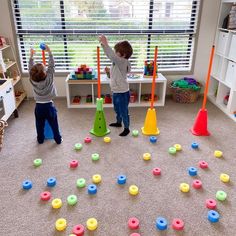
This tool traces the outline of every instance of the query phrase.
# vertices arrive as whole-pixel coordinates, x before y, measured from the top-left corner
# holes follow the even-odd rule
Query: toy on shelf
[[[79,104],[81,100],[81,96],[77,95],[75,96],[74,97],[72,103],[75,104]]]
[[[110,94],[106,94],[104,99],[104,103],[107,104],[111,104],[112,102],[112,98]]]
[[[143,77],[146,78],[151,78],[153,77],[154,67],[154,62],[152,59],[149,63],[147,60],[144,62],[144,73]],[[156,69],[156,75],[158,72],[156,67]]]
[[[86,103],[92,103],[92,95],[87,95],[86,98]]]
[[[15,97],[17,102],[18,102],[24,97],[25,93],[25,91],[15,90]]]
[[[6,46],[7,44],[7,39],[5,37],[1,36],[0,37],[0,47]]]
[[[85,64],[81,64],[80,67],[78,67],[75,71],[71,72],[70,77],[71,80],[90,80],[95,79],[95,73],[94,69],[93,69],[89,67]]]
[[[226,105],[227,107],[229,98],[229,93],[227,93],[226,97],[225,95],[223,101],[224,105]]]
[[[110,78],[110,68],[106,66],[104,70],[107,76],[107,78]]]
[[[134,103],[138,100],[137,99],[138,96],[136,91],[131,89],[130,92],[130,103]]]
[[[137,79],[140,79],[141,77],[141,75],[140,74],[130,73],[128,74],[127,75],[127,79],[135,79],[133,80]]]
[[[142,94],[141,96],[141,100],[145,102],[147,102],[151,101],[151,94]],[[157,101],[158,99],[158,97],[155,93],[154,97],[154,101]]]

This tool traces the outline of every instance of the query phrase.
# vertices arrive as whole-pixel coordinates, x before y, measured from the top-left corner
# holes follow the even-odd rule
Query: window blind
[[[134,54],[130,59],[133,71],[143,71],[143,65],[145,60],[153,59],[154,55],[154,47],[158,46],[159,50],[158,59],[158,67],[159,71],[191,71],[195,39],[196,35],[200,0],[181,0],[177,1],[171,0],[63,0],[11,0],[14,17],[19,49],[22,65],[22,70],[27,71],[29,52],[30,47],[34,47],[39,53],[39,43],[44,42],[50,46],[53,52],[56,63],[56,71],[69,71],[81,64],[87,64],[92,67],[96,67],[96,47],[99,45],[97,37],[101,34],[105,34],[108,38],[110,46],[114,47],[115,43],[121,40],[129,40],[134,50]],[[101,67],[109,66],[111,64],[101,50]],[[41,53],[36,54],[36,61],[41,62]]]

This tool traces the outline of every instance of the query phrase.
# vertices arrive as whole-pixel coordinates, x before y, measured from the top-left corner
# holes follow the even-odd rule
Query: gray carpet
[[[0,236],[25,236],[70,235],[73,226],[80,223],[85,225],[88,218],[94,217],[98,220],[99,226],[95,233],[86,231],[85,235],[104,236],[129,236],[132,232],[127,226],[128,218],[136,216],[140,221],[140,229],[133,232],[139,232],[143,236],[168,235],[213,236],[220,235],[229,236],[236,235],[236,198],[235,193],[236,165],[235,154],[236,124],[213,105],[208,103],[207,107],[209,115],[209,129],[213,135],[209,137],[196,137],[189,132],[201,104],[177,104],[168,99],[164,107],[157,109],[158,125],[161,133],[156,144],[151,144],[146,136],[141,135],[136,138],[130,136],[122,138],[118,136],[122,129],[112,128],[110,136],[113,141],[109,144],[104,143],[102,138],[93,137],[92,144],[83,145],[83,149],[77,153],[73,149],[74,144],[83,141],[92,125],[95,113],[95,109],[67,109],[65,100],[58,99],[56,103],[59,113],[60,127],[65,141],[60,145],[56,145],[53,141],[48,141],[41,145],[36,144],[33,109],[34,101],[25,101],[20,108],[18,119],[10,118],[4,139],[4,147],[0,155],[0,184],[1,188],[0,201]],[[200,160],[208,161],[210,169],[206,170],[199,169],[197,177],[203,182],[203,190],[191,189],[189,193],[180,193],[179,184],[183,182],[191,184],[194,178],[189,176],[187,172],[187,167],[196,166]],[[211,224],[207,219],[207,210],[204,203],[207,198],[215,198],[216,190],[225,190],[229,196],[225,202],[217,202],[217,210],[221,216],[219,223]],[[41,203],[39,196],[42,191],[47,190],[46,179],[54,175],[57,179],[57,185],[50,190],[54,198],[61,198],[63,202],[62,208],[58,210],[52,209],[51,203]],[[164,216],[170,224],[173,218],[181,218],[185,223],[185,228],[183,232],[176,232],[169,226],[165,232],[156,231],[155,221],[158,216]],[[98,187],[98,193],[94,196],[87,195],[87,189],[76,189],[76,179],[84,177],[89,185],[94,174],[102,174],[102,182]],[[147,108],[134,108],[129,110],[131,115],[131,129],[140,129],[143,125]],[[55,221],[61,217],[66,218],[68,226],[65,232],[56,232],[54,226]],[[168,154],[168,148],[176,143],[182,144],[183,151],[174,156]],[[127,184],[122,187],[116,184],[116,177],[119,173],[127,175]],[[73,207],[67,205],[66,199],[69,194],[76,194],[79,202]],[[33,183],[33,188],[28,191],[23,191],[20,186],[25,179],[30,179]],[[136,184],[140,190],[139,196],[129,196],[128,188],[132,184]],[[222,172],[230,175],[232,181],[228,184],[220,182],[219,176]],[[105,109],[107,123],[114,121],[114,113],[112,109]],[[77,159],[81,165],[75,170],[71,170],[68,166],[71,159]],[[162,175],[155,178],[150,171],[155,167],[161,167]],[[33,160],[37,158],[43,158],[43,165],[38,168],[33,168]],[[223,150],[224,158],[219,159],[214,157],[213,153],[215,149]],[[100,161],[95,163],[91,162],[91,155],[95,152],[99,153],[101,157]],[[144,152],[152,153],[152,161],[146,162],[141,158]],[[200,147],[198,151],[190,148],[193,141],[199,142]]]

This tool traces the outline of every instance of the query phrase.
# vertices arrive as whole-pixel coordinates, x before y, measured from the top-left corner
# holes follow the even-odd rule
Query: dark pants
[[[43,143],[45,138],[44,133],[45,120],[47,120],[53,132],[55,142],[58,144],[62,143],[61,142],[61,136],[59,130],[58,122],[57,117],[57,111],[53,103],[51,102],[49,103],[36,103],[35,112],[36,123],[37,137],[38,143]]]
[[[116,118],[118,123],[121,123],[123,120],[124,126],[125,128],[129,128],[129,122],[130,124],[129,117],[129,112],[128,108],[130,97],[130,92],[128,91],[124,93],[113,93],[113,101],[114,109],[116,113]]]

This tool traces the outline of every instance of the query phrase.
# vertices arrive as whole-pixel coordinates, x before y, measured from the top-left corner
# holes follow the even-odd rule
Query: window
[[[166,2],[165,17],[170,17],[173,9],[173,2]]]
[[[177,1],[167,0],[30,0],[11,0],[15,23],[19,49],[21,57],[23,72],[27,71],[29,52],[30,47],[34,47],[39,51],[39,46],[40,42],[45,42],[51,46],[56,62],[56,71],[69,71],[81,64],[87,64],[92,67],[96,67],[96,47],[99,45],[98,40],[98,34],[106,34],[112,47],[118,41],[126,39],[130,41],[134,49],[134,53],[131,59],[132,67],[132,71],[143,71],[143,65],[145,60],[153,59],[154,47],[158,46],[159,50],[158,59],[158,67],[159,71],[189,71],[191,70],[194,45],[196,34],[198,16],[200,0],[181,0]],[[101,50],[101,67],[103,68],[110,63]],[[39,52],[35,61],[41,61],[41,56]]]

